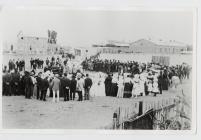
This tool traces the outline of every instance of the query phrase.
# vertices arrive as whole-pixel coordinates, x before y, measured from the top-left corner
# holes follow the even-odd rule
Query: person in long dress
[[[128,74],[127,77],[125,79],[124,92],[124,93],[123,97],[126,98],[130,98],[132,95],[132,90],[133,84],[131,83],[131,79]]]
[[[112,80],[112,75],[110,74],[109,73],[107,79],[106,77],[104,84],[105,82],[105,90],[106,96],[111,96],[111,92]]]
[[[118,79],[117,81],[117,75],[114,75],[112,79],[112,84],[111,91],[111,95],[112,97],[116,97],[118,92],[118,88],[117,83]]]
[[[140,74],[140,84],[139,82],[140,86],[140,92],[142,95],[143,96],[147,95],[145,93],[145,83],[147,79],[147,73],[144,72]]]
[[[97,95],[95,96],[105,96],[105,93],[103,92],[105,92],[104,79],[103,75],[99,74],[99,77],[97,81],[97,91],[96,89]]]
[[[147,87],[148,85],[148,91],[149,95],[151,95],[153,88],[152,80],[149,79],[148,82]]]
[[[124,88],[124,77],[123,76],[119,76],[118,81],[118,90],[117,97],[122,98],[123,98]]]
[[[154,78],[153,83],[153,89],[152,91],[154,95],[155,97],[157,93],[158,95],[159,93],[158,80],[158,79],[156,78],[158,77]]]
[[[139,82],[139,75],[137,74],[135,74],[133,81],[132,95],[132,97],[133,97],[137,98],[139,95],[140,90],[139,87],[140,89]]]

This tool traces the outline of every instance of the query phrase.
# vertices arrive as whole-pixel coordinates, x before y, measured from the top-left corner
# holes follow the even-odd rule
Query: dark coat
[[[41,77],[37,77],[36,79],[37,83],[37,85],[39,88],[40,89],[41,89],[41,85],[42,79]]]
[[[104,81],[105,85],[105,90],[106,96],[110,96],[111,94],[112,78],[109,76],[105,79],[105,83]]]
[[[70,90],[72,91],[76,91],[76,89],[77,81],[74,79],[72,79],[70,83]]]
[[[41,79],[41,91],[44,91],[48,89],[49,85],[49,83],[47,79]]]
[[[87,77],[84,81],[84,87],[85,89],[92,86],[92,82],[91,78],[89,78]]]
[[[71,81],[71,80],[65,77],[64,76],[61,80],[61,87],[64,88],[69,87],[70,89]]]

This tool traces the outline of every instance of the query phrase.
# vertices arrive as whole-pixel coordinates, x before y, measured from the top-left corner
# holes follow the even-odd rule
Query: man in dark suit
[[[75,74],[74,76],[73,74],[72,79],[70,83],[70,100],[74,100],[75,99],[75,95],[77,82],[75,78]]]
[[[64,101],[69,101],[69,92],[71,83],[70,79],[67,78],[67,73],[64,73],[64,76],[61,80],[61,87],[63,90],[64,97]]]
[[[9,96],[11,96],[11,79],[12,81],[11,76],[9,72],[6,72],[3,77],[4,93],[4,95]]]
[[[107,75],[109,76],[105,79],[104,84],[105,82],[105,90],[106,96],[111,96],[111,92],[112,80],[112,75],[110,74]]]
[[[87,74],[86,75],[86,79],[84,81],[84,87],[85,95],[84,93],[85,100],[89,100],[90,94],[89,96],[91,85],[92,87],[92,79],[88,77],[90,76]]]
[[[30,99],[31,99],[31,95],[32,91],[31,92],[31,87],[33,84],[31,77],[29,72],[25,71],[25,76],[24,80],[25,86],[25,98]]]
[[[19,95],[19,87],[20,79],[20,75],[17,71],[17,69],[15,69],[15,71],[12,75],[12,79],[11,84],[12,92],[15,96],[18,95]]]
[[[37,78],[36,76],[37,86],[37,99],[39,99],[41,92],[41,80],[42,82],[41,74],[43,73],[39,72]],[[41,100],[42,100],[42,99],[41,98]]]
[[[48,79],[48,76],[47,76],[43,79],[41,79],[41,95],[40,99],[44,101],[46,101],[46,96],[47,90],[49,86],[49,83],[47,79]]]

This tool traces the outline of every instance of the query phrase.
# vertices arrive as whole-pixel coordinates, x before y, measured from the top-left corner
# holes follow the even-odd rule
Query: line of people
[[[31,69],[37,69],[35,68],[42,69],[43,69],[43,67],[44,61],[41,59],[37,58],[35,59],[31,58],[30,63]]]
[[[3,70],[7,70],[5,71],[9,70],[10,71],[17,69],[17,70],[21,71],[25,70],[25,63],[24,59],[20,59],[22,60],[18,59],[16,62],[15,59],[10,59],[8,63],[8,69],[7,68],[7,66],[4,66]]]
[[[167,66],[161,65],[157,63],[150,63],[144,64],[146,63],[140,63],[135,61],[121,62],[118,60],[106,60],[108,59],[102,60],[96,57],[92,59],[87,59],[82,63],[83,69],[91,71],[96,71],[96,72],[100,71],[106,73],[112,73],[117,72],[122,74],[124,73],[139,74],[143,71],[152,67],[158,66],[157,67],[156,69],[162,70],[167,69],[168,72],[171,79],[172,76],[170,75],[177,75],[180,79],[189,78],[189,75],[191,70],[190,66],[184,63],[180,65],[172,66]]]

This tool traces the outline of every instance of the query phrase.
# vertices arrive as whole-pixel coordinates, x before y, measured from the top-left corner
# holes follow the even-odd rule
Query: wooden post
[[[117,129],[117,113],[114,113],[113,116],[113,129]]]

